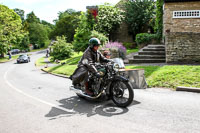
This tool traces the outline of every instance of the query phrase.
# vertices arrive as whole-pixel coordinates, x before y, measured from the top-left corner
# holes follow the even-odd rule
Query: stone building
[[[171,62],[176,63],[185,63],[200,62],[200,0],[163,0],[165,1],[163,9],[164,9],[163,22],[163,31],[166,50],[166,62],[169,63]]]

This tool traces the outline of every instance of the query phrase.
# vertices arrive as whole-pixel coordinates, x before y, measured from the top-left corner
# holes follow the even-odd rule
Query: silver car
[[[27,54],[24,54],[20,55],[17,59],[17,63],[26,63],[30,62],[30,58]]]

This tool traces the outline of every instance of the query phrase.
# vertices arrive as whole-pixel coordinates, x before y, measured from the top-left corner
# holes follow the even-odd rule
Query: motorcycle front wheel
[[[128,82],[122,81],[116,81],[112,83],[111,89],[110,91],[111,97],[113,101],[117,106],[121,107],[125,107],[129,106],[132,102],[133,101],[134,93],[132,88]]]

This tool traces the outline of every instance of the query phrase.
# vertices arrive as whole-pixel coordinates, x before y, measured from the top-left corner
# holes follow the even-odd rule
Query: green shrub
[[[102,45],[106,44],[107,41],[108,43],[108,37],[105,36],[105,35],[94,30],[91,32],[91,34],[90,38],[95,37],[99,39]]]
[[[137,46],[137,45],[134,41],[133,43],[127,42],[123,42],[123,45],[128,49],[136,48]]]
[[[163,30],[163,5],[164,1],[162,0],[157,0],[156,3],[156,8],[157,6],[156,13],[156,17],[155,30],[157,33],[160,39],[162,39],[163,32],[162,34]]]
[[[74,41],[72,43],[74,47],[74,50],[77,51],[83,51],[87,48],[89,39],[91,35],[91,32],[93,28],[93,21],[88,19],[90,18],[86,13],[82,12],[79,18],[80,20],[80,21],[76,30],[74,37]]]
[[[88,32],[87,33],[83,35],[81,32],[81,34],[77,33],[75,37],[75,39],[73,43],[74,46],[76,51],[84,51],[89,45],[88,43],[90,38],[95,37],[99,39],[102,45],[104,45],[108,40],[108,38],[104,35],[103,34],[93,30],[94,31]]]
[[[150,29],[154,27],[155,11],[155,4],[154,0],[127,0],[125,3],[125,11],[126,9],[125,16],[125,20],[128,25],[129,28],[128,29],[130,34],[134,36],[133,37],[135,40],[135,36],[139,33],[143,32],[147,32],[149,27]]]
[[[68,43],[67,44],[64,36],[60,37],[57,37],[56,40],[58,41],[55,41],[52,47],[51,56],[53,56],[53,60],[57,60],[56,59],[60,60],[65,59],[71,57],[71,56],[73,52],[73,48],[72,44]]]
[[[136,42],[139,48],[141,48],[145,46],[150,43],[159,43],[159,36],[156,34],[142,33],[138,34],[136,36]]]

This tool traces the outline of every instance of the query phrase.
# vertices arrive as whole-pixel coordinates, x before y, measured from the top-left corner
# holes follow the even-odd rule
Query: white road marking
[[[25,96],[35,100],[41,103],[45,104],[49,106],[54,107],[63,111],[69,112],[72,113],[76,113],[72,110],[69,110],[65,108],[63,108],[57,105],[47,102],[36,97],[30,95],[17,88],[10,83],[7,79],[7,77],[8,71],[12,68],[10,68],[5,72],[4,77],[4,78],[6,82],[12,89]]]

